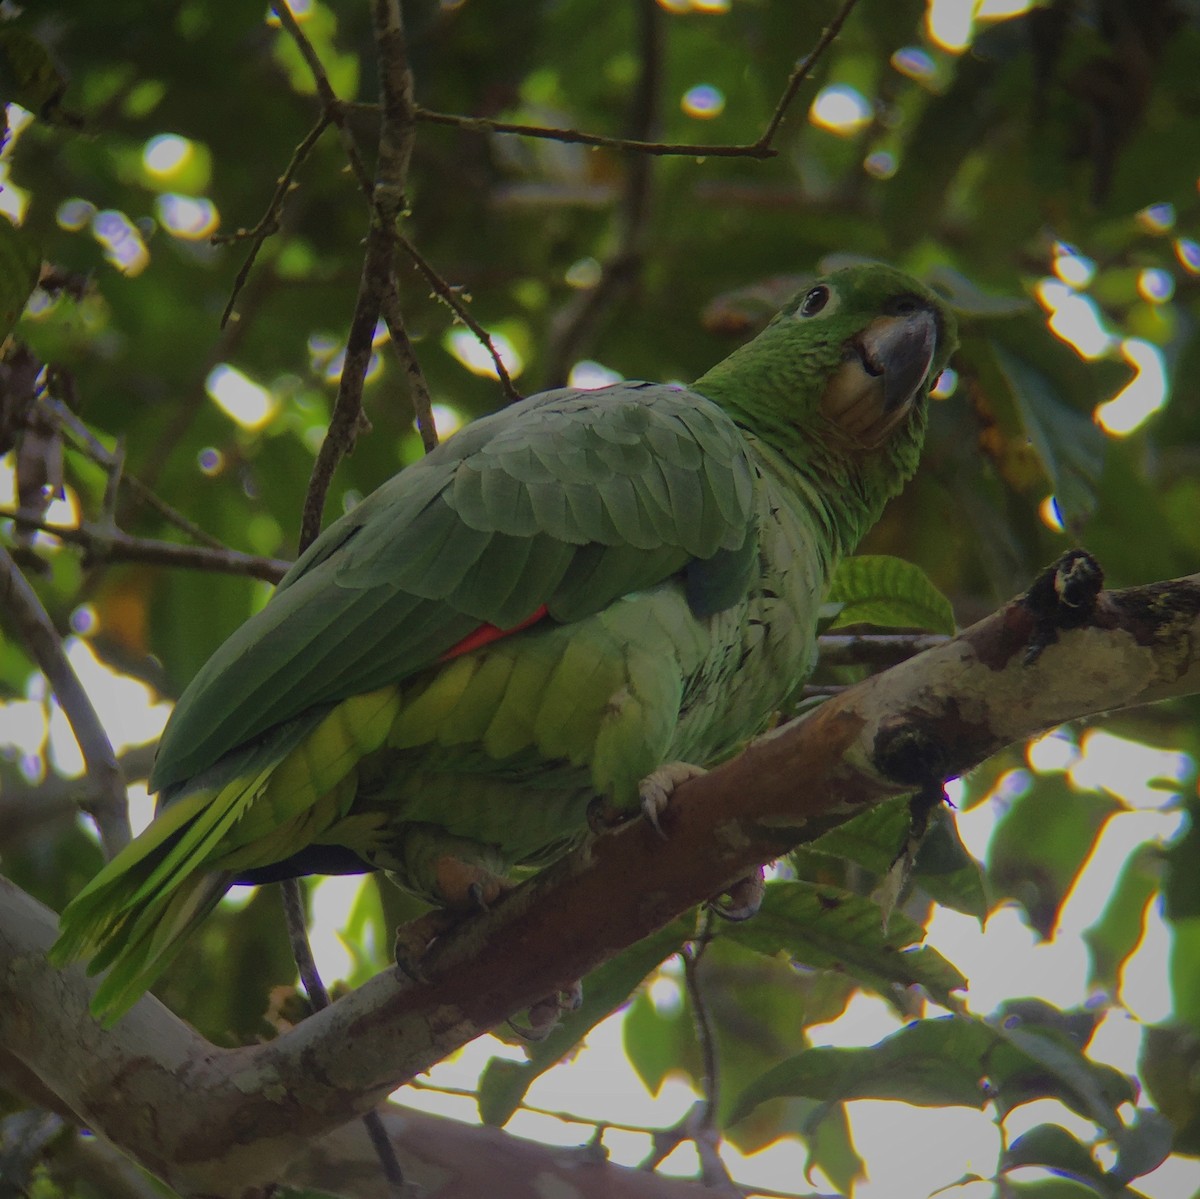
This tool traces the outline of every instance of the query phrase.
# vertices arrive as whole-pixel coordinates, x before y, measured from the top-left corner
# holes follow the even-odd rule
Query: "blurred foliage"
[[[565,350],[630,378],[692,379],[755,328],[809,273],[848,257],[883,257],[939,285],[960,311],[964,341],[934,405],[923,467],[863,546],[872,559],[840,580],[844,618],[941,629],[970,623],[1028,584],[1039,568],[1073,543],[1096,552],[1114,586],[1190,573],[1200,560],[1200,211],[1194,141],[1200,102],[1200,22],[1194,0],[1046,0],[1007,20],[977,23],[968,49],[938,44],[919,0],[861,0],[782,125],[775,158],[660,157],[420,123],[404,230],[482,321],[519,355],[518,387],[537,391]],[[0,429],[24,499],[52,500],[58,452],[72,517],[159,539],[189,536],[127,484],[106,508],[107,477],[76,433],[46,440],[45,404],[63,403],[126,471],[220,544],[256,554],[290,557],[354,299],[367,214],[332,128],[318,137],[224,327],[218,325],[249,242],[210,240],[254,227],[317,114],[308,68],[263,6],[189,0],[169,5],[53,0],[0,9],[0,99],[6,100],[0,206],[20,223],[0,222],[0,335],[7,335],[41,261],[41,283],[0,355]],[[1199,704],[1180,702],[1105,720],[1108,732],[1191,757],[1160,789],[1162,811],[1183,814],[1175,842],[1135,845],[1087,939],[1098,1013],[1122,1002],[1122,972],[1161,893],[1175,941],[1170,974],[1174,1014],[1145,1037],[1140,1080],[1170,1126],[1145,1105],[1129,1117],[1130,1084],[1090,1058],[1069,1013],[968,1013],[954,967],[921,943],[934,900],[980,918],[998,902],[1016,903],[1041,937],[1054,938],[1060,909],[1105,826],[1131,805],[1010,749],[966,780],[962,805],[995,804],[1000,818],[986,864],[975,863],[941,816],[918,860],[913,889],[885,933],[870,898],[905,840],[908,816],[902,803],[862,815],[796,854],[758,921],[720,928],[695,970],[722,1063],[721,1129],[747,1151],[789,1134],[806,1139],[812,1164],[845,1193],[862,1171],[841,1104],[852,1095],[884,1095],[906,1103],[1011,1107],[1050,1094],[1094,1124],[1091,1141],[1048,1123],[1013,1141],[996,1167],[1009,1194],[1121,1196],[1169,1150],[1200,1155],[1200,825],[1193,825]],[[405,7],[419,105],[440,112],[709,144],[752,142],[763,130],[791,70],[836,11],[834,2],[587,0],[409,0]],[[169,698],[266,595],[265,585],[239,577],[97,561],[4,518],[0,524],[62,631],[79,630],[101,663]],[[503,1123],[531,1085],[611,1008],[627,999],[626,1050],[647,1087],[704,1074],[691,1004],[668,960],[697,934],[684,920],[586,980],[587,1003],[519,1063],[494,1061],[478,1096],[484,1118]],[[2,817],[71,768],[51,755],[43,718],[50,704],[19,644],[0,643],[0,718],[13,743],[0,759],[0,866],[23,887],[58,907],[98,865],[96,844],[63,806],[34,821]],[[226,1043],[269,1035],[284,1021],[293,977],[275,897],[268,891],[209,920],[158,992],[209,1036]],[[417,273],[401,265],[402,306],[435,400],[467,420],[503,402],[495,380],[467,366],[462,331]],[[365,393],[372,430],[337,472],[328,517],[420,454],[403,371],[383,343]],[[375,66],[367,6],[312,0],[297,10],[365,145],[372,145]],[[931,995],[953,1010],[862,1049],[810,1048],[805,1029],[836,1017],[861,986],[915,1018]],[[351,918],[355,982],[385,964],[393,928],[413,907],[386,884],[369,884]],[[859,117],[832,128],[804,110],[829,86],[860,101]],[[31,1194],[91,1194],[86,1180],[36,1175]],[[222,365],[258,411],[213,402]],[[699,84],[718,89],[703,118],[683,98]],[[636,98],[643,58],[654,61],[651,108]],[[1054,1172],[1038,1183],[1006,1176],[1031,1162]],[[839,667],[820,682],[842,683],[862,674]]]

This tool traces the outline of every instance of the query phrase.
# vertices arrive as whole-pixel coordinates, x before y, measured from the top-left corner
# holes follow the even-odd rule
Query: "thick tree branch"
[[[58,633],[36,594],[6,549],[0,546],[0,607],[7,613],[23,644],[46,677],[71,726],[93,784],[97,789],[86,809],[95,821],[107,857],[112,858],[130,839],[125,787],[110,741],[88,696],[65,655]]]
[[[413,984],[388,971],[271,1042],[226,1050],[207,1043],[149,997],[108,1032],[86,1015],[90,984],[79,968],[57,973],[43,956],[56,931],[53,915],[11,886],[0,887],[0,1044],[86,1122],[184,1191],[216,1193],[274,1175],[314,1139],[375,1105],[392,1089],[514,1013],[579,977],[755,868],[879,801],[913,788],[914,769],[897,747],[920,747],[919,757],[947,776],[967,770],[1004,746],[1074,718],[1200,691],[1200,575],[1091,597],[1085,606],[1063,600],[1070,627],[1055,626],[1047,600],[1062,570],[958,637],[857,685],[810,715],[752,743],[738,758],[680,788],[663,817],[665,841],[640,819],[595,839],[435,944],[422,965],[429,981]]]

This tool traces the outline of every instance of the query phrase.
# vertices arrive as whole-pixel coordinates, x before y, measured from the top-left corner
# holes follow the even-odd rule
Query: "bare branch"
[[[519,401],[522,397],[514,386],[506,368],[488,333],[471,314],[459,298],[455,290],[436,270],[409,239],[401,235],[398,243],[423,276],[435,294],[475,336],[491,356],[497,376],[509,402]]]
[[[418,107],[415,116],[419,122],[459,128],[469,132],[505,134],[626,151],[652,156],[725,157],[764,159],[776,157],[778,150],[758,143],[728,144],[673,143],[593,134],[571,128],[549,127],[502,121],[484,117],[471,117],[437,112]]]
[[[130,839],[125,786],[112,746],[89,698],[65,655],[60,637],[39,599],[5,548],[0,547],[0,607],[7,613],[24,645],[47,679],[69,722],[85,762],[88,775],[98,788],[85,809],[95,822],[107,857],[112,858]]]
[[[154,539],[136,537],[122,531],[85,523],[75,527],[54,525],[30,520],[22,514],[8,510],[0,510],[0,519],[13,519],[22,525],[53,536],[64,542],[81,546],[90,562],[134,561],[169,567],[251,576],[275,584],[285,574],[290,564],[282,560],[247,554],[224,547],[191,546]]]
[[[334,91],[323,65],[313,46],[293,15],[285,0],[272,0],[271,9],[283,28],[293,40],[310,71],[322,106],[322,113],[332,121],[336,128],[351,169],[360,187],[369,198],[372,190],[372,179],[365,166],[352,133],[346,123],[344,105]]]
[[[219,328],[223,329],[232,315],[238,297],[248,278],[259,253],[267,239],[279,230],[281,216],[286,199],[295,186],[294,180],[296,174],[331,121],[328,111],[324,111],[312,129],[297,146],[283,173],[277,181],[276,189],[263,215],[252,230],[238,230],[235,234],[215,235],[210,239],[213,245],[226,244],[236,240],[250,239],[251,246],[235,278],[229,298],[218,322]]]
[[[763,132],[755,142],[740,144],[669,143],[635,137],[615,137],[588,133],[571,128],[554,128],[442,113],[418,107],[414,113],[416,121],[458,128],[472,132],[506,134],[607,148],[652,156],[729,157],[768,159],[778,155],[772,143],[796,95],[816,64],[836,38],[858,0],[846,0],[811,51],[797,63]]]
[[[414,983],[389,970],[272,1041],[231,1050],[209,1045],[148,997],[107,1033],[85,1014],[92,984],[80,968],[54,972],[42,956],[54,935],[54,917],[10,885],[0,884],[0,1044],[85,1121],[180,1189],[215,1192],[273,1177],[315,1137],[373,1106],[390,1090],[512,1014],[569,983],[754,869],[871,806],[917,786],[892,752],[897,744],[925,745],[947,776],[965,771],[1002,747],[1074,718],[1200,691],[1200,575],[1096,596],[1057,625],[1049,621],[1043,600],[1053,571],[1025,595],[952,640],[855,686],[808,716],[757,740],[741,756],[681,786],[661,818],[666,839],[637,819],[586,844],[436,942],[421,964],[428,982]]]
[[[812,50],[797,64],[790,77],[763,134],[755,145],[764,148],[771,144],[793,100],[819,60],[829,48],[840,32],[846,20],[859,0],[843,0],[841,8],[825,29]]]
[[[395,279],[393,278],[383,300],[383,315],[393,347],[407,376],[418,429],[426,454],[438,445],[438,435],[432,409],[432,399],[428,385],[407,332]]]

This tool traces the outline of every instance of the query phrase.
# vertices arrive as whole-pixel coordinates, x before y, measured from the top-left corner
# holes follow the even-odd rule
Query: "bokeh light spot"
[[[142,157],[143,166],[147,173],[159,179],[167,178],[186,167],[195,154],[194,144],[188,139],[174,134],[160,134],[149,139],[144,146]]]
[[[1151,343],[1140,339],[1125,339],[1121,344],[1122,355],[1136,370],[1135,376],[1126,387],[1110,400],[1098,406],[1094,413],[1095,420],[1110,435],[1120,437],[1131,433],[1164,404],[1167,394],[1167,379],[1164,360],[1161,351]]]
[[[1139,273],[1137,288],[1141,297],[1151,303],[1157,304],[1164,303],[1170,300],[1174,294],[1175,286],[1174,279],[1167,271],[1156,268],[1146,268]]]
[[[852,86],[838,84],[823,88],[814,100],[809,112],[810,121],[817,126],[843,136],[850,136],[865,126],[871,120],[871,107],[863,96]]]
[[[897,163],[894,156],[888,151],[879,150],[872,153],[866,157],[863,164],[864,170],[874,178],[887,179],[893,176],[897,169]]]
[[[465,423],[462,414],[452,406],[441,403],[433,403],[431,409],[435,426],[440,440],[444,440],[458,430]],[[414,429],[416,425],[414,420]]]
[[[489,351],[469,329],[451,329],[446,336],[444,344],[453,357],[474,374],[485,377],[498,378],[493,359]],[[509,339],[501,333],[489,331],[490,341],[511,378],[517,378],[525,366],[523,360]]]
[[[1182,266],[1192,274],[1200,274],[1200,243],[1188,238],[1180,238],[1175,241],[1175,252]]]
[[[149,263],[150,255],[138,228],[124,213],[114,210],[105,210],[96,213],[92,223],[93,235],[103,248],[105,258],[126,276],[133,277],[141,273]]]
[[[947,367],[942,371],[930,393],[931,397],[938,400],[949,398],[957,389],[959,378],[958,374],[954,369]]]
[[[932,57],[920,47],[907,46],[899,49],[893,53],[890,60],[892,67],[900,73],[917,81],[924,82],[933,78],[936,68]]]
[[[219,475],[224,468],[225,460],[220,450],[210,446],[202,449],[197,456],[197,463],[202,473],[210,477]]]
[[[712,119],[719,115],[725,108],[725,98],[722,92],[712,85],[702,84],[690,88],[681,99],[681,108],[685,114],[697,119]]]
[[[206,392],[217,405],[241,427],[252,430],[265,426],[274,416],[278,407],[277,402],[268,389],[256,383],[238,369],[226,363],[215,366],[206,379]]]
[[[204,197],[195,197],[166,193],[156,198],[156,209],[159,222],[170,234],[185,240],[200,240],[209,237],[219,225],[219,215],[212,201]]]
[[[582,390],[593,390],[623,381],[623,375],[592,360],[583,360],[575,364],[569,374],[568,381],[569,386]]]
[[[1043,523],[1052,530],[1059,532],[1065,531],[1057,499],[1052,495],[1047,495],[1038,508],[1039,515]]]
[[[77,232],[87,227],[93,219],[97,211],[95,205],[84,199],[76,197],[64,201],[60,204],[56,214],[56,221],[61,228],[71,232]]]
[[[600,282],[603,271],[601,264],[592,256],[577,259],[567,270],[564,277],[566,283],[573,288],[584,290],[593,288]]]
[[[974,21],[974,5],[963,0],[929,0],[926,12],[926,26],[930,39],[941,48],[955,54],[961,53],[970,44]]]
[[[1076,248],[1066,243],[1056,242],[1053,249],[1054,258],[1053,269],[1058,278],[1074,289],[1084,289],[1091,283],[1096,271],[1095,262],[1079,253]]]
[[[87,636],[93,634],[97,631],[99,623],[95,608],[89,604],[82,604],[71,613],[69,620],[70,626],[73,632],[81,636]]]
[[[1105,326],[1098,307],[1090,297],[1079,294],[1059,279],[1043,278],[1034,289],[1039,300],[1050,314],[1048,323],[1051,330],[1064,341],[1073,346],[1080,355],[1090,360],[1102,356],[1111,348],[1114,338]]]
[[[1140,211],[1136,217],[1138,225],[1147,232],[1154,233],[1163,233],[1174,227],[1176,220],[1175,206],[1167,201],[1150,205]]]

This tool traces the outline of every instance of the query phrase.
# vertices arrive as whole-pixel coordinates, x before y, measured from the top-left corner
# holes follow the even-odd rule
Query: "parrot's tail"
[[[262,780],[244,780],[214,795],[211,789],[201,789],[169,805],[142,835],[125,847],[69,904],[60,918],[60,936],[48,953],[51,962],[59,967],[93,951],[89,974],[113,967],[93,998],[90,1009],[107,1027],[126,1011],[168,965],[191,930],[214,907],[235,878],[231,870],[204,870],[205,859],[244,812]]]

